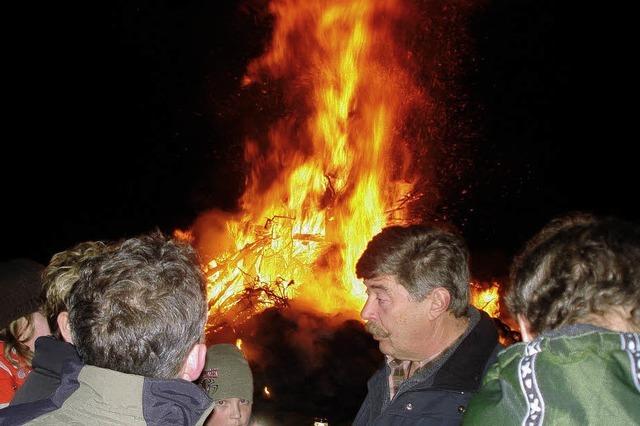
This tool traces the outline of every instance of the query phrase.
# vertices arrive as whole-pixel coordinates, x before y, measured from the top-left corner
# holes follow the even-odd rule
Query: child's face
[[[228,399],[217,400],[214,402],[215,406],[214,410],[206,422],[206,426],[248,426],[250,420],[252,408],[252,402],[244,399],[236,398],[226,398]]]

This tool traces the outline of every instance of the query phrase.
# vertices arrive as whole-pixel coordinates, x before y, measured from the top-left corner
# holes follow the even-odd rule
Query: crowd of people
[[[385,361],[367,384],[367,394],[352,425],[531,425],[640,424],[640,226],[626,221],[583,214],[574,214],[554,219],[534,236],[514,260],[504,298],[508,309],[517,321],[524,341],[504,347],[499,343],[495,321],[469,304],[469,252],[463,239],[454,230],[430,225],[390,226],[374,236],[356,264],[356,273],[366,286],[367,300],[361,312],[366,331],[377,341]],[[84,242],[53,256],[46,266],[24,258],[0,262],[0,424],[86,424],[250,426],[254,393],[252,370],[242,351],[232,344],[205,345],[204,336],[207,315],[206,280],[196,251],[188,244],[155,232],[117,242]]]

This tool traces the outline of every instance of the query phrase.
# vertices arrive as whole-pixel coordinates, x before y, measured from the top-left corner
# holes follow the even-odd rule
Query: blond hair
[[[81,265],[106,250],[107,246],[104,242],[98,241],[88,241],[79,243],[70,249],[57,253],[52,257],[50,262],[43,271],[43,292],[45,299],[43,310],[45,316],[52,327],[58,329],[55,327],[57,317],[60,312],[68,310],[68,297],[73,286],[77,282]]]
[[[0,330],[0,339],[5,343],[4,348],[4,357],[12,363],[15,368],[20,368],[20,363],[13,355],[14,350],[26,363],[30,367],[33,356],[33,352],[25,343],[33,336],[35,329],[33,318],[33,314],[29,314],[12,321],[5,329]]]

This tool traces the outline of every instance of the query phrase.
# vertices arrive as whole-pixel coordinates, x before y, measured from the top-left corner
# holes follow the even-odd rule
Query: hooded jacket
[[[485,425],[508,424],[533,426],[546,425],[640,425],[640,335],[636,333],[617,333],[590,325],[580,324],[562,327],[552,332],[543,334],[531,342],[514,344],[499,354],[498,361],[486,375],[482,388],[472,401],[464,420],[464,425]]]
[[[49,397],[57,388],[60,384],[60,379],[62,372],[62,368],[65,361],[70,360],[81,364],[81,360],[74,346],[58,339],[52,336],[44,336],[39,338],[35,342],[35,353],[32,362],[32,370],[25,382],[16,392],[11,405],[35,401]]]
[[[165,380],[148,378],[69,361],[63,367],[60,386],[51,397],[38,401],[10,406],[0,412],[0,425],[8,424],[15,425],[27,424],[58,425],[78,424],[89,425],[119,424],[134,425],[202,425],[213,408],[213,402],[199,386],[181,379]]]
[[[30,373],[31,369],[26,360],[19,355],[13,348],[10,354],[11,360],[4,356],[6,342],[0,340],[0,409],[6,407],[14,397],[15,393],[23,384]],[[18,364],[18,368],[13,364],[12,360]]]

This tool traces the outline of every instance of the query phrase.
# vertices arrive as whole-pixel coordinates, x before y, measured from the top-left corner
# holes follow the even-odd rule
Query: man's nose
[[[362,309],[360,314],[361,318],[367,321],[372,320],[370,319],[375,319],[375,310],[373,307],[372,299],[369,296]]]

